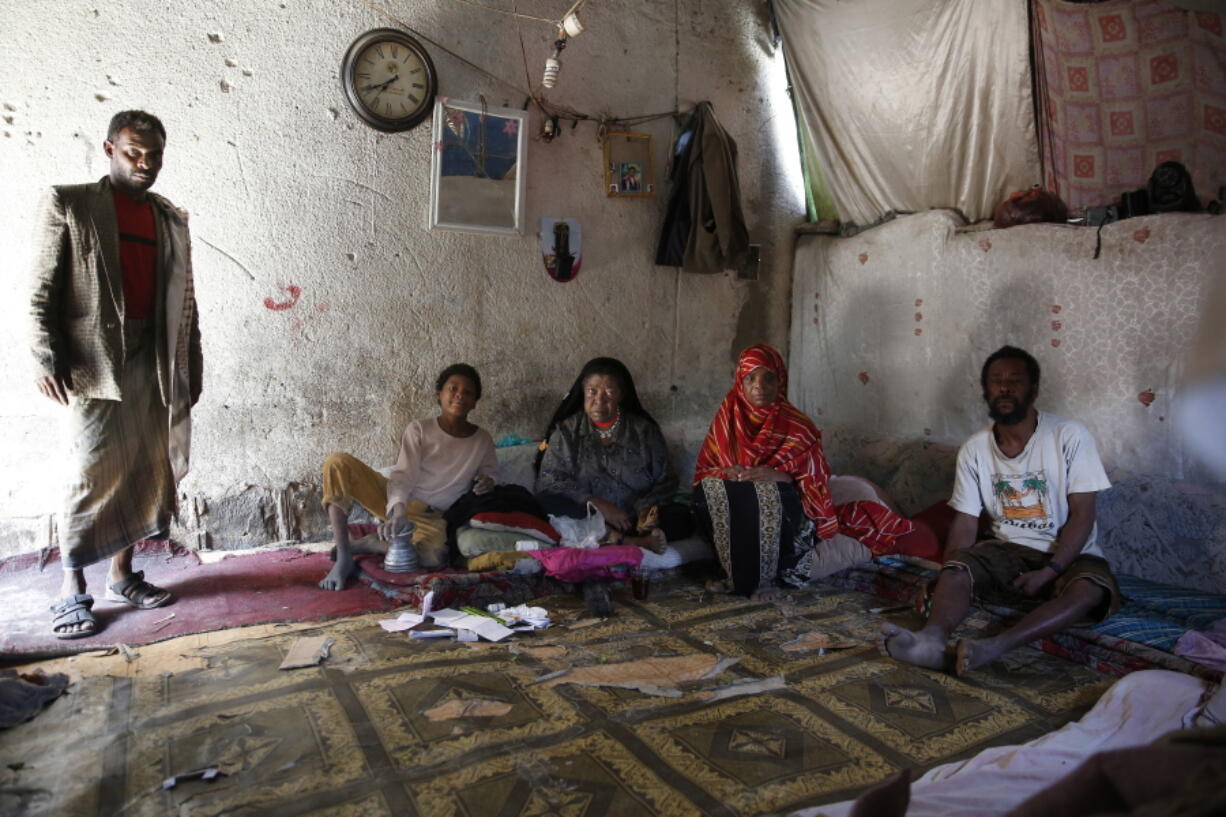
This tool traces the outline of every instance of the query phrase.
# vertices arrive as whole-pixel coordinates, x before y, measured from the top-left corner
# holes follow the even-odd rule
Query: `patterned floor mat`
[[[286,648],[301,632],[205,648],[203,668],[151,677],[88,679],[32,722],[0,734],[0,812],[18,815],[177,815],[505,817],[710,816],[766,815],[848,798],[903,766],[919,772],[992,746],[1026,741],[1081,715],[1113,680],[1028,647],[1018,650],[991,668],[963,680],[881,658],[871,646],[882,618],[864,611],[879,601],[865,594],[838,590],[804,592],[774,604],[712,596],[695,587],[674,584],[644,603],[616,593],[617,616],[581,630],[561,626],[505,644],[472,646],[385,633],[368,620],[319,627],[337,641],[324,667],[278,672]],[[574,667],[699,654],[738,659],[716,677],[681,683],[670,696],[617,687],[539,683],[544,676]],[[774,690],[711,701],[709,692],[734,682],[778,675],[786,681]],[[584,616],[577,598],[556,596],[540,600],[559,622],[573,622]],[[212,782],[188,781],[164,790],[164,779],[212,765],[228,773]],[[814,631],[858,645],[822,653],[796,641]],[[911,613],[897,613],[894,620],[912,624]]]

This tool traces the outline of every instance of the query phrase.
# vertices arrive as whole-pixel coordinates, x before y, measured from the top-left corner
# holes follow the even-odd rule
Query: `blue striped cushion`
[[[1127,575],[1118,575],[1121,590],[1128,601],[1128,605],[1143,608],[1149,616],[1170,619],[1188,629],[1206,629],[1215,621],[1226,618],[1226,595],[1193,590],[1163,584]]]
[[[1141,607],[1125,605],[1115,614],[1092,628],[1095,632],[1143,644],[1167,651],[1173,650],[1174,645],[1188,628],[1184,625],[1170,619],[1157,616]]]

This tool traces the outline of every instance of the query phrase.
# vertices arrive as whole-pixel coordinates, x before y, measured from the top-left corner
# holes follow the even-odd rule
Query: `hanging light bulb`
[[[561,68],[560,55],[566,44],[566,36],[564,31],[559,31],[560,38],[555,41],[553,55],[546,60],[542,83],[545,88],[552,89],[556,84],[557,78]]]
[[[546,59],[542,84],[547,90],[555,87],[561,68],[560,56],[567,44],[567,38],[577,36],[585,29],[574,12],[564,18],[561,26],[558,30],[552,56]]]

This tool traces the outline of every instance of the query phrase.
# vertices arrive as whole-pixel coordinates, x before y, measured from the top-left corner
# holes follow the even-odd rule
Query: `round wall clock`
[[[385,132],[403,131],[415,127],[430,113],[437,90],[437,77],[430,57],[418,41],[403,31],[389,28],[372,30],[360,36],[350,45],[342,60],[341,79],[347,100],[361,119],[372,127]]]

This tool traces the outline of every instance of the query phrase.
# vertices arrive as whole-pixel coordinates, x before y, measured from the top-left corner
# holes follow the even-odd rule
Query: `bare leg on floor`
[[[911,631],[889,622],[884,624],[878,642],[879,649],[883,654],[914,665],[941,670],[945,665],[945,651],[949,636],[966,615],[972,599],[972,581],[964,569],[949,568],[941,571],[934,589],[932,611],[924,627],[917,631]]]
[[[1099,585],[1084,578],[1071,583],[1060,596],[1047,602],[1030,612],[1015,625],[990,638],[978,639],[964,639],[958,642],[956,669],[957,675],[963,675],[996,660],[1014,648],[1031,642],[1063,629],[1085,618],[1089,612],[1102,602],[1106,591]]]
[[[348,513],[335,504],[330,504],[327,509],[332,529],[336,555],[336,561],[330,572],[320,581],[319,585],[322,589],[338,591],[344,589],[346,581],[354,570],[355,566],[352,555],[348,533]]]

